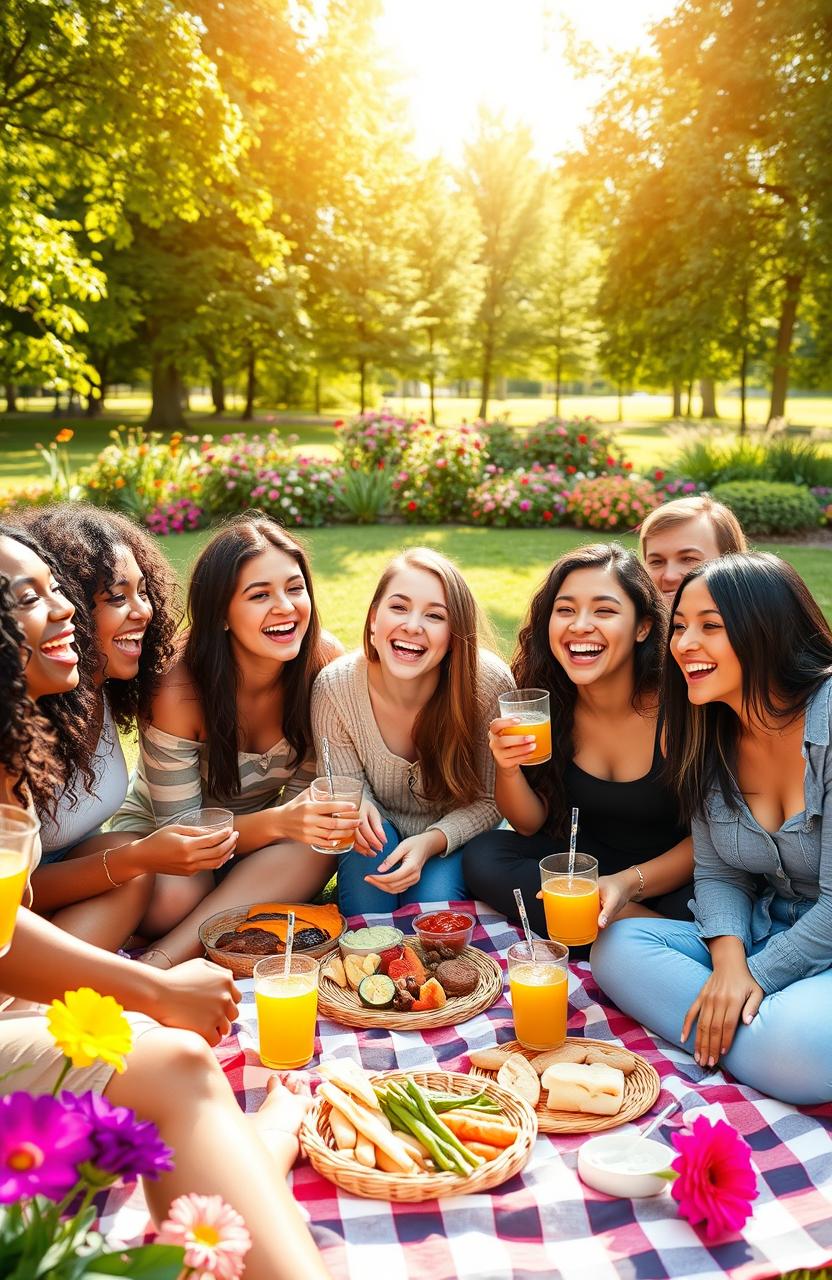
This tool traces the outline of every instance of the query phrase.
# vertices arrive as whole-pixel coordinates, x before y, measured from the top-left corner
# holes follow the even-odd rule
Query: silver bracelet
[[[640,899],[645,890],[645,881],[641,870],[639,866],[635,865],[633,868],[638,876],[639,885],[637,892],[632,896],[636,899]]]
[[[108,849],[103,852],[102,860],[105,873],[110,883],[114,887],[121,887],[122,883],[114,880],[109,869],[107,861],[108,854],[113,850]]]

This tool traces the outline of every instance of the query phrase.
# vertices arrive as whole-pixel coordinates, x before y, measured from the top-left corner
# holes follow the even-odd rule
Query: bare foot
[[[313,1103],[308,1081],[304,1075],[297,1073],[286,1073],[282,1076],[272,1075],[267,1082],[267,1097],[253,1118],[262,1134],[279,1132],[296,1136],[303,1120]]]

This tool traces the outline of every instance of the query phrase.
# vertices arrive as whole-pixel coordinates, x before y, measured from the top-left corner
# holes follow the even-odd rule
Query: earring
[[[226,621],[223,625],[223,629],[227,632],[229,630],[229,626],[227,622]]]

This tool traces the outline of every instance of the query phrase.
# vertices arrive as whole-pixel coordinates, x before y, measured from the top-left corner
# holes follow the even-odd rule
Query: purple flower
[[[0,1097],[0,1203],[11,1203],[25,1197],[41,1195],[55,1201],[61,1200],[79,1181],[78,1165],[91,1155],[90,1122],[49,1095],[34,1097],[24,1091]]]
[[[113,1105],[103,1096],[90,1091],[79,1096],[63,1093],[60,1101],[85,1122],[91,1131],[91,1153],[87,1158],[97,1171],[112,1176],[133,1180],[138,1177],[156,1179],[160,1174],[173,1168],[172,1151],[160,1140],[155,1124],[138,1120],[131,1109]]]

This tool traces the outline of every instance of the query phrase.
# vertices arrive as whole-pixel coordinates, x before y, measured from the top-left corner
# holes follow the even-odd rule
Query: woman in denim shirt
[[[691,817],[695,856],[695,924],[665,920],[626,920],[615,923],[593,947],[592,966],[597,982],[622,1010],[690,1051],[706,1070],[721,1061],[736,1079],[767,1094],[801,1106],[832,1101],[832,1026],[826,1012],[832,1005],[832,632],[805,584],[791,566],[773,556],[758,553],[724,557],[689,573],[676,595],[665,684],[666,755],[684,813]]]

